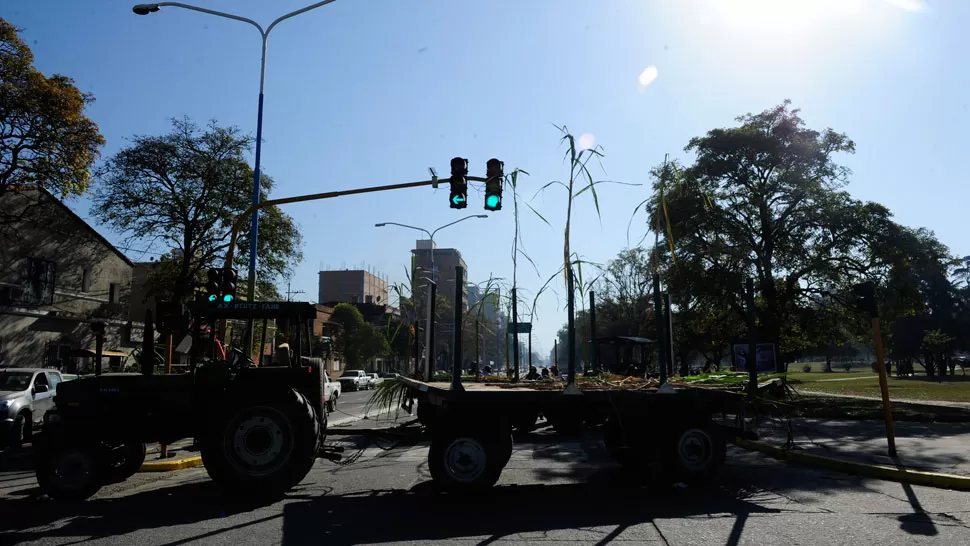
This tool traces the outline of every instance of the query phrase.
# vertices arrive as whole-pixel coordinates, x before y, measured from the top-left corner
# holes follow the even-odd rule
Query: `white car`
[[[325,380],[324,395],[326,403],[326,408],[328,413],[334,411],[338,400],[342,391],[342,386],[340,382],[331,380],[328,373],[323,373]]]
[[[384,379],[377,373],[369,373],[368,375],[370,378],[369,388],[375,387],[383,383]]]

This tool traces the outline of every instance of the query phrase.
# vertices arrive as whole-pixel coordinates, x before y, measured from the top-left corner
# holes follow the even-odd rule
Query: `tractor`
[[[209,477],[232,493],[263,497],[278,497],[305,478],[320,453],[327,426],[323,360],[309,357],[312,320],[317,310],[307,302],[218,302],[198,301],[188,306],[191,319],[191,360],[187,373],[155,375],[153,365],[145,365],[141,374],[100,373],[59,384],[55,400],[56,408],[46,414],[42,433],[35,440],[36,474],[39,485],[53,500],[83,500],[95,494],[102,486],[127,480],[144,463],[147,443],[170,444],[181,439],[194,438]],[[225,357],[215,335],[219,321],[231,319],[261,320],[276,319],[279,330],[286,332],[289,348],[280,351],[273,365],[258,366],[236,349]],[[152,341],[154,334],[148,323],[145,336]]]

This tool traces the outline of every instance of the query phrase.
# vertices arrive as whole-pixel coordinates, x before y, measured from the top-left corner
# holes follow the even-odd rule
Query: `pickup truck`
[[[333,381],[326,372],[323,374],[325,383],[324,392],[326,403],[326,408],[328,412],[333,412],[335,408],[338,399],[341,393],[342,389],[341,383],[338,381]]]
[[[19,448],[25,441],[29,441],[35,427],[43,423],[44,414],[53,407],[57,385],[63,380],[60,372],[51,369],[33,368],[0,368],[0,442],[14,448]]]
[[[338,378],[343,388],[349,391],[353,391],[369,389],[371,386],[371,380],[364,370],[347,370]]]

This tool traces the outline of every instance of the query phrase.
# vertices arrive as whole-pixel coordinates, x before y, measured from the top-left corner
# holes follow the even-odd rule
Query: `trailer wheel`
[[[525,412],[514,417],[512,421],[512,428],[517,431],[522,432],[529,432],[534,429],[539,416],[539,410],[526,410]]]
[[[301,481],[311,469],[323,438],[321,425],[326,419],[318,419],[312,406],[302,394],[290,389],[258,405],[252,405],[242,397],[235,403],[230,403],[229,410],[216,418],[202,442],[201,451],[203,462],[210,477],[225,488],[241,494],[275,497],[281,495]]]
[[[102,482],[99,470],[99,450],[89,446],[79,445],[68,445],[64,446],[45,446],[37,456],[35,474],[39,485],[48,496],[57,501],[79,501],[87,499],[99,491],[102,486]]]
[[[675,474],[676,478],[687,483],[701,484],[713,477],[723,465],[726,457],[726,440],[711,423],[706,423],[687,427],[679,430],[671,436],[665,459],[666,467]]]
[[[104,484],[120,483],[126,480],[139,470],[146,458],[146,445],[143,443],[127,443],[111,451],[104,459],[101,468]]]
[[[433,438],[429,452],[429,469],[434,482],[441,490],[456,493],[471,493],[483,491],[493,486],[497,481],[512,452],[511,435],[506,428],[504,433],[487,429],[458,431],[453,429],[438,431]]]

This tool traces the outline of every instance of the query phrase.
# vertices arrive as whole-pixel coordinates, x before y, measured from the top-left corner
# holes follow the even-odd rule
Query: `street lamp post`
[[[257,205],[260,200],[261,176],[260,167],[262,126],[264,95],[264,83],[266,52],[268,35],[276,25],[287,19],[333,2],[334,0],[324,0],[286,14],[276,19],[264,30],[261,25],[250,19],[235,15],[181,3],[177,2],[164,2],[145,4],[137,4],[131,9],[135,14],[144,15],[157,12],[163,7],[176,7],[243,22],[250,24],[258,30],[261,36],[261,57],[256,136],[253,182],[252,204]],[[258,211],[253,214],[251,222],[251,232],[247,299],[251,302],[255,300],[255,291],[258,237]],[[225,266],[230,268],[232,263]]]
[[[416,230],[427,234],[431,243],[430,255],[431,271],[431,276],[428,288],[429,292],[427,305],[426,328],[426,343],[425,348],[426,354],[425,377],[430,382],[433,378],[434,347],[433,318],[434,301],[436,290],[436,280],[434,260],[434,237],[437,232],[443,229],[472,218],[487,218],[487,215],[470,215],[439,227],[432,231],[419,227],[393,222],[384,222],[375,224],[375,227],[382,227],[390,225]]]

